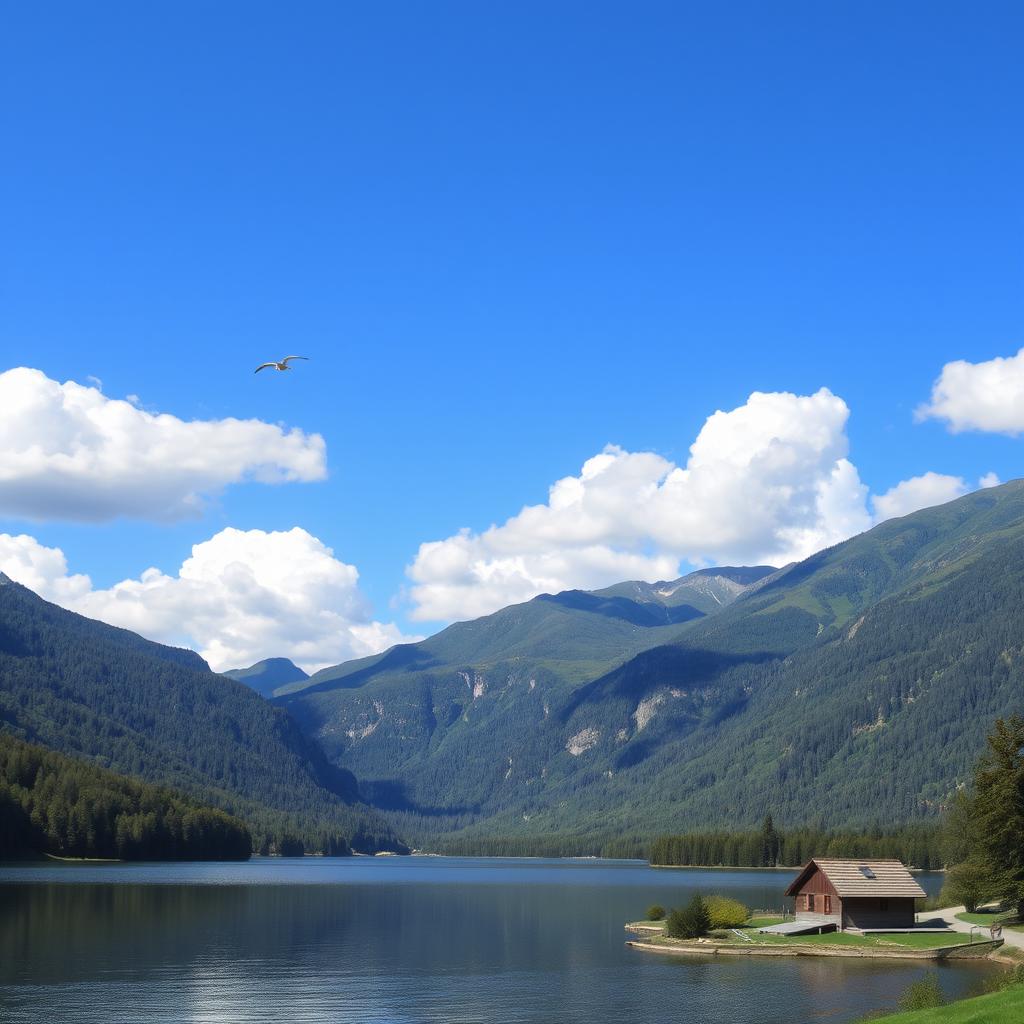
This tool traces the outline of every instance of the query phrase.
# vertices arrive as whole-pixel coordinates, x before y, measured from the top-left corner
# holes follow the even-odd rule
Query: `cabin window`
[[[807,911],[814,911],[815,907],[815,898],[813,893],[807,895]]]
[[[884,912],[889,910],[889,902],[888,898],[879,898],[879,910]]]
[[[824,906],[824,913],[828,915],[832,913],[831,900],[830,894],[825,894],[823,898]]]
[[[871,880],[875,880],[876,876],[874,872],[870,867],[864,866],[860,866],[859,869],[860,873],[867,879]]]

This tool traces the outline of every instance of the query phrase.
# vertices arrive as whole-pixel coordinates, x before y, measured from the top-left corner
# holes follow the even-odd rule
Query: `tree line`
[[[113,858],[127,860],[246,860],[252,853],[251,835],[245,824],[224,812],[197,803],[168,790],[134,780],[0,733],[0,859],[46,854],[77,858]]]
[[[936,824],[915,824],[893,829],[832,830],[804,827],[778,831],[769,814],[760,830],[695,832],[661,836],[650,842],[649,863],[662,866],[772,867],[802,865],[813,857],[896,859],[925,870],[940,868],[943,864],[941,828]]]

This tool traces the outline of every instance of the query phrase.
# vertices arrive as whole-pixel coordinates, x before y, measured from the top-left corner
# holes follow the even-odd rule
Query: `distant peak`
[[[0,586],[8,584],[13,584],[14,582],[11,578],[7,576],[4,572],[0,571]]]

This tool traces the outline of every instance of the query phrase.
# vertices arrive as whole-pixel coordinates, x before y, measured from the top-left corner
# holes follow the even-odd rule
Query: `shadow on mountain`
[[[404,644],[393,647],[369,665],[342,676],[329,676],[310,685],[275,698],[273,702],[279,704],[286,704],[289,700],[300,696],[304,698],[311,694],[342,689],[357,689],[376,676],[389,671],[415,671],[429,669],[439,663],[435,657],[422,649],[418,644]],[[310,680],[315,680],[325,672],[331,671],[327,669],[313,676]]]
[[[361,786],[364,798],[378,810],[406,812],[427,817],[448,817],[462,815],[478,815],[481,811],[480,805],[452,805],[443,807],[422,805],[408,797],[405,782],[393,779],[364,781]]]
[[[690,605],[683,604],[669,608],[658,604],[635,602],[623,597],[607,597],[573,589],[555,595],[540,595],[536,600],[551,602],[572,610],[586,612],[624,621],[643,627],[652,627],[682,623],[703,617],[704,613]]]
[[[590,701],[620,698],[639,700],[647,693],[661,686],[671,686],[686,689],[711,683],[731,669],[743,664],[758,664],[779,658],[777,653],[763,651],[740,653],[729,653],[672,646],[662,646],[642,653],[606,675],[577,689],[559,714],[561,722],[567,722],[579,707]]]

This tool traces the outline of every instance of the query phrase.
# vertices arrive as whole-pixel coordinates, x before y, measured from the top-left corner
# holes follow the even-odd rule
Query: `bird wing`
[[[257,373],[264,368],[273,367],[277,365],[275,362],[265,362],[256,368],[255,372]]]
[[[291,360],[300,359],[308,361],[308,357],[301,356],[297,355],[290,355],[285,357],[282,361],[282,363],[287,364]]]

